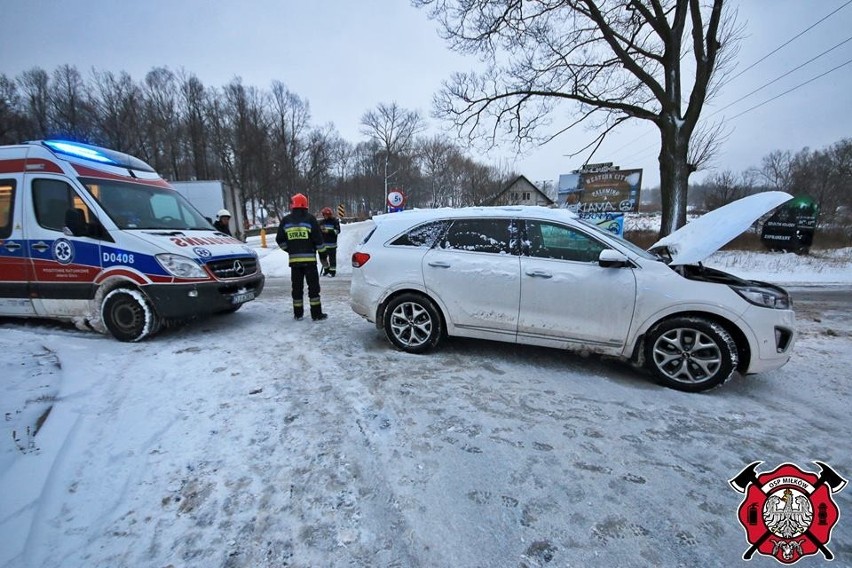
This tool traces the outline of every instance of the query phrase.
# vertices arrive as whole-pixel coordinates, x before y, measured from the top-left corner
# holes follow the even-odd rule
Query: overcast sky
[[[193,73],[208,87],[221,87],[237,76],[247,85],[267,90],[276,79],[310,103],[314,125],[334,124],[343,137],[355,144],[363,138],[358,129],[361,116],[381,102],[396,102],[402,107],[430,115],[432,95],[452,72],[478,68],[478,62],[450,52],[425,12],[409,6],[406,0],[350,0],[213,2],[209,0],[147,0],[143,2],[118,2],[111,0],[0,0],[4,31],[0,36],[0,72],[12,78],[37,65],[50,73],[59,65],[72,64],[88,78],[90,70],[128,72],[138,83],[152,68],[161,66]],[[797,151],[803,147],[822,148],[852,134],[852,64],[848,64],[781,97],[733,119],[738,114],[852,60],[852,40],[716,115],[728,117],[731,135],[716,160],[717,168],[737,172],[759,164],[762,157],[776,149]],[[852,0],[731,0],[739,9],[739,22],[746,27],[739,57],[740,72],[840,7],[838,12],[731,82],[708,111],[712,113],[852,37]],[[534,181],[555,179],[581,165],[586,157],[569,158],[565,155],[582,148],[593,136],[578,130],[520,157],[505,149],[501,155],[475,156],[483,161],[514,169]],[[623,168],[644,168],[644,187],[660,183],[657,168],[658,136],[651,126],[626,126],[596,152],[591,162],[613,162]],[[447,128],[431,118],[433,128]]]

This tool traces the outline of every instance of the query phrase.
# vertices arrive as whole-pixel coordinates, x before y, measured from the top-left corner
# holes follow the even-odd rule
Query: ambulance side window
[[[15,186],[14,180],[4,180],[0,179],[0,239],[4,239],[10,237],[13,225],[13,221]]]
[[[32,190],[34,209],[37,222],[44,228],[61,231],[66,224],[66,213],[72,209],[82,210],[84,218],[87,223],[92,221],[92,217],[88,208],[70,185],[61,180],[43,179],[37,179],[32,182]]]

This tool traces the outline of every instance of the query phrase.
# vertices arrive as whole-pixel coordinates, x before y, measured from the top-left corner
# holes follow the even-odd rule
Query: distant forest
[[[237,77],[222,88],[207,87],[192,73],[155,67],[138,83],[125,72],[93,71],[87,79],[72,65],[61,65],[51,73],[36,67],[12,78],[0,73],[0,145],[47,138],[71,139],[119,150],[144,159],[166,178],[173,181],[218,179],[241,189],[249,207],[248,216],[255,219],[253,208],[261,205],[276,216],[287,209],[289,196],[298,191],[310,196],[312,208],[343,204],[349,217],[363,217],[384,207],[386,174],[388,186],[404,190],[410,207],[479,205],[487,202],[518,176],[475,161],[447,136],[412,136],[410,142],[392,147],[374,135],[355,145],[341,137],[332,125],[314,126],[308,102],[276,80],[268,91],[245,85]],[[826,148],[771,152],[761,163],[743,172],[717,171],[699,184],[690,184],[689,202],[696,209],[709,210],[753,192],[775,189],[812,197],[820,204],[820,223],[831,222],[847,215],[852,203],[852,139],[843,139]],[[376,133],[392,134],[391,117],[370,112]],[[643,211],[658,208],[659,190],[644,190]]]
[[[12,78],[0,73],[0,144],[54,138],[80,141],[117,150],[142,158],[168,180],[221,180],[241,189],[248,203],[248,217],[255,218],[253,207],[262,206],[276,216],[287,209],[289,196],[299,191],[309,196],[312,209],[343,204],[349,217],[363,216],[384,208],[386,171],[389,187],[404,190],[408,205],[417,207],[479,205],[500,191],[515,176],[472,160],[446,136],[412,137],[410,143],[389,150],[373,137],[354,145],[341,137],[334,127],[313,125],[309,103],[276,80],[268,91],[245,85],[237,77],[222,88],[206,87],[194,74],[155,67],[138,83],[126,72],[93,71],[87,79],[72,65],[62,65],[51,73],[36,67]]]

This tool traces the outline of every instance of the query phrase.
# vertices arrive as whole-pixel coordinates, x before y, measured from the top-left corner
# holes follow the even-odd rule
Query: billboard
[[[780,251],[800,253],[807,253],[812,243],[815,227],[819,212],[819,206],[811,197],[802,195],[797,197],[778,208],[763,225],[761,232],[761,239],[765,246],[773,251]]]
[[[565,178],[565,186],[561,182],[558,191],[558,206],[570,209],[578,213],[587,214],[624,213],[638,211],[642,174],[642,169],[621,170],[614,169],[609,171],[585,171],[581,170],[572,176],[560,176],[560,182]],[[571,187],[571,182],[575,183],[576,187]]]
[[[576,213],[582,218],[623,237],[623,213],[638,211],[642,174],[642,169],[621,170],[608,163],[594,168],[584,168],[573,173],[560,176],[557,197],[559,207],[568,209]]]

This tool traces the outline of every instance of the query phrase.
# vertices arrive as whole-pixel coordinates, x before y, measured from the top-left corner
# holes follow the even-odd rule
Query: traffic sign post
[[[387,204],[387,208],[388,212],[396,212],[400,211],[404,209],[405,200],[405,196],[403,192],[398,189],[394,189],[388,193]]]

